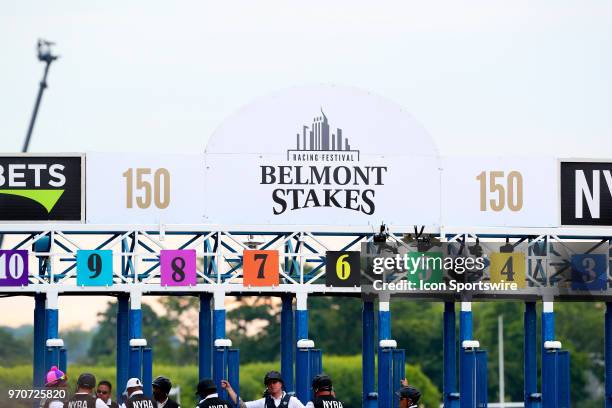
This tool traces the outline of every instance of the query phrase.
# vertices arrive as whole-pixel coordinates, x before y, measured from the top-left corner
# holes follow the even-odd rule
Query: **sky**
[[[15,152],[21,149],[44,65],[36,60],[35,44],[38,37],[57,42],[55,50],[61,57],[52,66],[29,151],[38,152],[126,151],[131,152],[203,152],[209,136],[231,113],[260,96],[297,85],[320,84],[348,85],[371,91],[399,103],[427,129],[443,155],[468,154],[608,158],[612,156],[612,6],[609,1],[502,1],[498,0],[450,1],[379,1],[313,0],[308,2],[263,0],[237,1],[108,1],[104,2],[8,0],[0,3],[0,152]],[[22,316],[0,319],[0,325],[31,321],[30,300],[0,300],[20,308]],[[62,326],[93,320],[100,306],[92,307],[91,316],[60,319]]]

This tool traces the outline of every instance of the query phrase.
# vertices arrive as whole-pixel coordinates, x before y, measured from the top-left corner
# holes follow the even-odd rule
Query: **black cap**
[[[165,394],[169,394],[172,387],[171,381],[167,378],[162,376],[158,376],[153,380],[152,385],[154,387],[158,388],[164,392]]]
[[[77,381],[77,386],[85,388],[90,388],[92,389],[96,387],[96,379],[94,375],[90,373],[82,373],[79,377]]]
[[[318,374],[320,375],[315,376],[312,381],[312,388],[315,390],[327,391],[331,391],[332,387],[332,383],[331,379],[328,375],[322,374]]]
[[[420,400],[421,395],[420,391],[416,388],[412,386],[409,386],[411,385],[400,388],[400,390],[396,393],[400,398],[400,399],[404,398],[408,398],[413,402],[411,403],[416,403]]]
[[[213,380],[207,378],[200,380],[197,386],[196,396],[197,395],[208,395],[208,394],[216,392],[217,388]]]
[[[269,382],[274,381],[279,381],[284,384],[284,382],[281,373],[277,371],[271,371],[267,373],[266,374],[264,378],[264,385],[266,385],[267,386]]]

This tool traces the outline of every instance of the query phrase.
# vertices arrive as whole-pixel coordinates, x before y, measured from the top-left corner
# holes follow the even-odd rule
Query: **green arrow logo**
[[[64,192],[65,190],[37,189],[0,189],[0,194],[5,194],[19,196],[27,198],[32,200],[42,205],[47,211],[49,214],[53,208]]]

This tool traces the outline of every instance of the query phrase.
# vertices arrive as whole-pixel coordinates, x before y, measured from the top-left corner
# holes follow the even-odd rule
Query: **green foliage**
[[[149,344],[155,351],[155,358],[157,362],[164,363],[171,363],[176,362],[175,350],[173,346],[174,334],[175,325],[167,318],[156,314],[150,306],[146,304],[142,304],[142,323],[143,335],[147,340]],[[87,362],[93,364],[114,365],[116,360],[116,352],[117,302],[109,302],[107,309],[105,311],[98,314],[99,320],[99,325],[95,335],[92,340],[89,350]]]
[[[27,339],[18,339],[7,329],[0,327],[0,365],[7,367],[30,362],[32,361],[32,349],[31,336]]]

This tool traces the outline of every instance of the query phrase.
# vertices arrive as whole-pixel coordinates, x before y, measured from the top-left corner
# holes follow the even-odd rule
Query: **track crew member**
[[[324,374],[320,374],[315,376],[312,382],[312,387],[314,394],[314,399],[306,404],[306,408],[343,408],[342,402],[337,399],[333,390],[331,378]]]
[[[151,399],[143,394],[143,386],[141,381],[137,378],[130,378],[126,384],[126,388],[128,395],[128,397],[125,403],[122,407],[127,408],[155,408],[155,402]]]
[[[239,403],[239,408],[304,408],[304,405],[295,397],[288,395],[283,389],[284,382],[280,373],[276,371],[269,371],[264,378],[264,385],[267,387],[263,398],[257,400],[245,402],[240,399],[227,381],[223,380],[221,381],[222,387],[226,389],[230,397],[235,404]]]
[[[118,408],[119,406],[116,402],[111,399],[112,386],[110,382],[106,380],[103,380],[98,383],[98,386],[96,392],[97,397],[103,401],[109,408]]]
[[[156,403],[156,408],[180,408],[179,404],[169,398],[169,394],[172,387],[171,381],[167,378],[162,376],[158,376],[153,380],[152,384],[153,396]]]
[[[63,371],[59,370],[57,366],[52,366],[50,370],[46,375],[45,380],[45,388],[53,390],[57,390],[58,394],[62,389],[65,394],[62,396],[58,396],[58,398],[47,399],[41,402],[40,406],[44,408],[64,408],[64,402],[68,400],[67,392],[68,390],[67,377]]]
[[[404,408],[417,407],[417,404],[421,396],[421,394],[419,390],[413,386],[407,384],[409,383],[405,379],[401,381],[402,387],[396,393],[400,398],[400,408]]]
[[[90,373],[82,373],[77,380],[77,391],[64,405],[65,408],[108,408],[108,406],[100,399],[93,395],[93,390],[96,386],[96,380],[94,375]]]
[[[215,383],[210,379],[202,379],[198,384],[196,394],[200,399],[197,408],[231,408],[231,404],[229,402],[218,397],[217,389]]]

